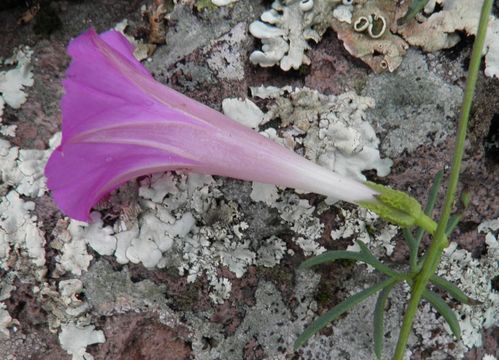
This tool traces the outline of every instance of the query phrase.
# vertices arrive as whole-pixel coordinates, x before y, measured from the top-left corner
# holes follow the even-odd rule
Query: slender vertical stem
[[[452,209],[457,188],[462,159],[464,152],[464,145],[467,131],[468,121],[480,66],[482,51],[485,40],[489,17],[493,4],[493,0],[484,0],[481,13],[479,26],[473,48],[471,59],[458,128],[452,166],[447,188],[445,200],[441,216],[436,230],[421,271],[416,278],[412,291],[411,298],[407,307],[398,341],[394,356],[394,360],[402,360],[410,333],[412,327],[412,323],[422,296],[430,278],[434,273],[439,263],[443,251],[448,243],[445,233],[447,225]]]

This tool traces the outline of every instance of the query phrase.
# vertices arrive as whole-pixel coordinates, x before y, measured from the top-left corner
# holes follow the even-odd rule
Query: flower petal
[[[116,32],[108,32],[99,36],[91,29],[71,42],[68,51],[73,58],[64,82],[65,94],[62,101],[63,132],[62,143],[51,156],[45,170],[54,199],[65,214],[79,220],[88,220],[89,209],[104,196],[122,183],[139,176],[159,171],[186,169],[200,173],[225,176],[301,189],[353,202],[372,200],[376,192],[365,185],[322,168],[217,112],[155,81],[143,66],[133,58],[133,48],[122,35]]]
[[[48,179],[47,186],[52,191],[52,195],[62,212],[77,220],[84,221],[90,221],[89,214],[91,209],[100,199],[123,183],[134,178],[160,171],[188,168],[194,165],[189,161],[154,148],[133,145],[98,143],[76,143],[57,148],[50,157],[45,169],[45,173]]]

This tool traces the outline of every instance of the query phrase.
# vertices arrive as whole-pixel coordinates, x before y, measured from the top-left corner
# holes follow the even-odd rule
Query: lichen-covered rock
[[[93,356],[86,352],[86,346],[105,342],[105,337],[102,331],[96,330],[94,326],[79,327],[72,324],[67,325],[63,325],[61,332],[59,335],[59,340],[62,348],[66,350],[71,355],[73,360],[93,360]]]
[[[33,85],[33,79],[32,66],[30,63],[33,51],[28,47],[24,47],[17,50],[15,54],[10,58],[3,61],[0,60],[0,69],[3,67],[15,67],[8,70],[0,71],[0,124],[2,121],[2,116],[4,104],[6,104],[15,109],[17,109],[28,99],[24,89]]]
[[[339,17],[336,15],[332,21],[332,27],[337,33],[339,39],[343,41],[344,45],[348,52],[354,56],[359,58],[371,67],[372,70],[378,73],[388,70],[392,72],[400,65],[409,45],[400,37],[392,32],[393,25],[396,21],[396,3],[389,0],[374,0],[372,1],[362,2],[350,8],[351,13],[350,17]]]
[[[426,7],[421,21],[411,21],[401,27],[397,30],[409,44],[421,47],[426,51],[434,51],[442,49],[446,49],[455,46],[461,39],[460,32],[464,32],[470,35],[476,35],[480,13],[483,2],[478,0],[444,0],[439,2],[441,9],[436,10],[435,1],[433,1]],[[492,14],[489,21],[488,33],[485,42],[485,60],[486,64],[485,75],[499,77],[499,19]]]
[[[352,92],[345,93],[338,96],[331,95],[327,96],[308,88],[299,89],[285,88],[280,89],[270,88],[252,88],[253,97],[273,100],[264,116],[264,122],[280,119],[280,131],[284,139],[295,145],[302,143],[306,157],[322,166],[343,175],[360,180],[366,179],[362,171],[369,169],[375,169],[379,176],[385,176],[389,173],[392,162],[388,159],[381,159],[378,149],[379,141],[371,125],[365,120],[366,116],[375,106],[373,99],[368,97],[361,97]]]
[[[454,121],[462,98],[462,89],[452,83],[448,83],[432,72],[426,63],[424,56],[415,50],[411,50],[398,70],[391,74],[387,73],[376,76],[370,76],[362,94],[373,98],[377,106],[372,110],[366,113],[367,120],[374,125],[381,138],[381,149],[389,156],[396,157],[406,150],[410,152],[423,144],[432,144],[437,145],[443,141],[455,125]]]
[[[308,40],[318,42],[328,26],[329,15],[336,4],[340,4],[340,0],[275,0],[272,5],[272,9],[265,12],[261,15],[260,20],[251,23],[249,30],[253,36],[261,40],[263,49],[255,51],[250,55],[250,61],[263,67],[279,65],[282,70],[299,69],[302,64],[309,64],[310,60],[305,53],[309,49]]]
[[[39,278],[43,277],[45,271],[43,268],[45,264],[45,240],[43,231],[37,225],[37,217],[31,213],[36,205],[31,201],[25,202],[15,190],[12,190],[0,200],[0,268],[7,270],[21,264],[11,263],[9,256],[11,255],[15,256],[18,252],[29,259]]]

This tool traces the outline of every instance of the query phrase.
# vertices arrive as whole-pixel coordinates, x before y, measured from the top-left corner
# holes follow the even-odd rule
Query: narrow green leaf
[[[463,192],[461,195],[460,200],[465,210],[468,207],[471,200],[471,195],[469,191],[463,191]]]
[[[460,339],[461,333],[459,322],[454,312],[439,295],[429,290],[425,290],[423,294],[423,298],[430,302],[437,311],[437,312],[441,314],[447,322],[452,332],[457,339]]]
[[[397,272],[391,269],[380,261],[372,254],[364,243],[358,241],[357,243],[362,251],[358,252],[346,251],[341,250],[337,251],[328,251],[312,258],[306,260],[300,264],[299,269],[305,269],[325,263],[340,260],[348,260],[361,261],[372,266],[379,271],[391,277],[403,278],[403,276]]]
[[[294,346],[295,350],[301,347],[311,337],[351,308],[387,286],[394,284],[400,280],[393,278],[389,278],[384,281],[376,285],[362,291],[348,298],[319,317],[308,326],[295,342]]]
[[[374,345],[375,353],[378,359],[381,359],[383,349],[384,331],[384,311],[385,305],[389,295],[395,284],[392,284],[382,289],[378,296],[377,301],[375,306],[374,315],[373,325],[374,329]]]
[[[461,219],[461,215],[455,214],[453,216],[452,214],[447,224],[445,234],[447,237],[450,236],[459,223]]]
[[[430,217],[432,217],[432,215],[437,199],[438,192],[440,188],[442,181],[444,172],[441,169],[435,176],[428,196],[427,203],[424,209],[424,213]],[[418,228],[415,238],[417,247],[418,248],[421,241],[423,237],[425,232],[423,228]]]
[[[440,170],[436,174],[431,186],[430,191],[424,211],[426,215],[431,216],[437,200],[437,195],[442,183],[444,171]]]
[[[400,274],[385,265],[374,256],[363,242],[359,241],[356,241],[361,250],[361,252],[365,257],[365,262],[372,266],[379,271],[389,276],[394,277],[400,277]]]
[[[410,268],[412,272],[416,272],[415,271],[417,267],[418,255],[418,245],[414,236],[412,232],[413,231],[408,228],[403,228],[402,231],[407,244],[408,244],[410,257]]]
[[[322,264],[328,262],[333,262],[337,260],[343,260],[366,261],[365,255],[359,252],[355,252],[342,250],[336,250],[332,251],[328,251],[323,253],[319,255],[306,260],[300,264],[299,268],[302,269],[310,268],[314,266]]]
[[[437,286],[441,289],[446,291],[456,300],[460,302],[465,304],[472,305],[477,303],[477,301],[470,298],[460,289],[457,286],[441,277],[437,276],[438,275],[433,275],[430,279],[433,285]]]
[[[409,247],[409,248],[411,251],[414,247],[415,249],[416,242],[415,238],[412,232],[409,228],[403,228],[402,231],[404,238]]]

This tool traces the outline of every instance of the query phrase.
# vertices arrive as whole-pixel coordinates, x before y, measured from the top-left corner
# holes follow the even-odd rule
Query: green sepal
[[[366,185],[379,193],[375,196],[376,200],[372,201],[362,201],[358,204],[372,211],[384,219],[402,227],[420,226],[432,234],[436,229],[437,225],[432,219],[425,215],[420,204],[417,200],[405,193],[382,185],[366,181]]]
[[[382,218],[400,225],[404,227],[409,227],[415,225],[417,220],[422,214],[422,208],[418,201],[405,193],[382,185],[370,182],[366,182],[366,185],[379,193],[376,197],[379,202],[365,202],[367,208],[381,216]]]

